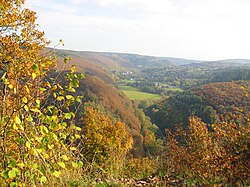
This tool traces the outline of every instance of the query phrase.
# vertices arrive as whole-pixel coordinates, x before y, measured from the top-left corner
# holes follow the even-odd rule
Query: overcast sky
[[[181,57],[190,59],[211,60],[238,58],[250,58],[250,0],[26,0],[27,6],[31,9],[37,12],[38,22],[41,29],[45,31],[47,38],[52,41],[51,46],[56,45],[60,39],[64,40],[65,46],[60,48],[76,50],[120,52],[159,56]]]

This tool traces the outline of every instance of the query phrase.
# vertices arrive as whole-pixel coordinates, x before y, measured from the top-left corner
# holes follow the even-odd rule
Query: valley
[[[124,122],[133,138],[134,144],[130,152],[134,158],[133,162],[139,164],[134,169],[137,175],[131,172],[131,163],[127,163],[126,175],[140,178],[149,176],[156,168],[161,171],[164,164],[160,162],[156,162],[156,158],[162,158],[164,163],[168,159],[176,163],[176,167],[172,164],[166,166],[182,176],[180,180],[175,174],[172,180],[181,181],[194,180],[189,174],[191,170],[182,168],[187,161],[198,172],[195,176],[195,180],[203,180],[213,184],[213,175],[207,175],[207,168],[212,165],[216,168],[221,168],[215,173],[222,178],[216,184],[221,184],[225,180],[230,180],[221,171],[226,169],[214,160],[220,159],[230,165],[238,159],[233,156],[238,151],[241,156],[237,167],[241,167],[243,163],[248,167],[248,162],[245,158],[245,153],[236,148],[233,152],[224,143],[233,146],[238,143],[242,146],[248,144],[249,136],[250,102],[249,98],[250,90],[250,60],[225,60],[213,62],[204,62],[174,58],[152,57],[129,54],[101,53],[57,50],[55,54],[72,59],[69,63],[81,67],[78,71],[84,73],[86,77],[80,86],[86,90],[78,93],[83,94],[86,104],[106,114],[112,118]],[[218,146],[226,153],[222,158],[216,149],[203,148],[206,144],[210,146]],[[148,172],[140,167],[148,167],[152,164],[160,166],[147,168],[152,172]],[[168,183],[162,179],[157,179],[160,186]],[[206,167],[202,170],[196,163],[203,162]],[[191,152],[186,144],[196,149]],[[197,158],[192,154],[200,154],[204,156]],[[230,143],[232,136],[235,136],[234,142]],[[209,162],[205,155],[211,155]],[[196,143],[190,138],[198,139]],[[145,163],[141,163],[145,159],[149,159]],[[242,175],[246,174],[246,167]],[[227,137],[221,135],[227,133]],[[182,142],[179,146],[176,142]],[[230,157],[232,161],[226,161]],[[215,172],[212,168],[209,172]],[[201,172],[204,177],[200,177]],[[187,183],[179,182],[183,185]],[[228,169],[229,173],[233,171]],[[164,146],[165,142],[168,146]],[[231,175],[239,175],[235,173]]]
[[[172,29],[167,25],[157,25],[149,20],[164,16],[175,17],[172,11],[185,10],[173,2],[163,3],[167,8],[170,4],[173,9],[153,16],[161,7],[149,1],[139,1],[135,3],[131,1],[71,1],[33,1],[26,4],[25,0],[4,1],[0,5],[0,186],[7,187],[46,186],[87,187],[178,186],[200,187],[205,186],[245,187],[250,185],[250,59],[230,59],[214,61],[206,61],[169,57],[162,57],[125,53],[82,51],[59,49],[48,47],[50,43],[45,37],[45,32],[38,30],[42,28],[35,19],[49,23],[45,28],[59,24],[53,31],[54,35],[59,36],[61,32],[67,31],[66,36],[70,36],[70,42],[87,48],[109,49],[108,44],[120,49],[129,45],[126,51],[137,51],[136,46],[144,51],[166,50],[165,54],[178,46],[178,53],[185,49],[186,55],[194,49],[193,55],[198,55],[198,39],[202,42],[200,52],[206,52],[202,48],[206,29],[194,29],[204,33],[201,40],[197,34],[191,41],[184,40],[196,21],[185,29],[178,20],[185,16],[185,25],[189,19],[200,16],[184,13],[168,23],[178,29],[177,35],[167,42],[167,32]],[[215,57],[224,42],[210,41],[216,53],[211,58]],[[146,45],[145,40],[149,43],[150,34],[154,42],[162,30],[165,37],[158,37],[157,46]],[[37,3],[37,8],[44,12],[40,17],[28,7]],[[133,16],[137,11],[141,12],[133,22],[127,18]],[[246,50],[248,56],[247,47],[237,44],[235,50],[240,47]],[[113,17],[110,13],[114,10],[119,17]],[[188,3],[184,7],[193,12]],[[229,41],[229,35],[225,35],[224,41]],[[183,44],[192,43],[192,49]],[[58,43],[64,46],[64,42],[60,39]],[[122,9],[129,2],[129,8]],[[91,46],[97,41],[98,47]],[[87,12],[78,11],[79,7]],[[54,20],[59,14],[60,20]],[[113,9],[105,9],[112,5]],[[133,44],[134,40],[141,43]],[[87,10],[95,8],[94,12]],[[118,35],[123,35],[120,41]],[[226,28],[227,34],[231,29]],[[215,36],[212,31],[211,39]],[[158,10],[151,12],[151,8]],[[86,33],[88,26],[90,32]],[[135,37],[136,32],[141,33]]]

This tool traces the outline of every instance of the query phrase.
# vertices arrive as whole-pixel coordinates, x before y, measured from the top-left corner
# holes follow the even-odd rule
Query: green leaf
[[[17,161],[14,159],[12,160],[11,161],[8,165],[8,167],[13,168],[16,166]]]
[[[44,137],[42,141],[43,145],[47,145],[47,144],[49,141],[48,137]]]
[[[52,133],[53,140],[54,139],[57,143],[59,141],[58,136],[54,133]]]
[[[71,119],[71,113],[65,113],[65,117],[64,115],[65,119]]]
[[[20,138],[19,141],[20,145],[24,145],[25,143],[25,139],[24,138]]]
[[[68,136],[64,133],[60,133],[59,135],[61,139],[66,139],[67,137]]]
[[[79,167],[82,167],[83,166],[83,162],[81,161],[79,161],[78,164]]]
[[[11,182],[10,185],[10,187],[18,187],[18,186],[17,182]]]
[[[34,64],[32,67],[33,70],[37,70],[39,66],[37,65],[39,64]]]
[[[30,114],[27,119],[29,121],[27,122],[32,122],[33,120],[32,116]]]
[[[41,133],[44,135],[48,133],[49,132],[47,128],[47,126],[46,128],[43,124],[40,128]]]
[[[8,172],[9,171],[5,170],[3,171],[2,171],[1,175],[4,179],[8,179],[9,178],[8,173]]]
[[[15,179],[16,175],[15,169],[14,171],[13,169],[9,171],[8,174],[9,178],[13,179],[14,177]]]

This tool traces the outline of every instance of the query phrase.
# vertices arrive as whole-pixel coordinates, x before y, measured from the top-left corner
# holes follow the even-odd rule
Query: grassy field
[[[128,98],[132,100],[147,100],[149,99],[158,100],[162,97],[160,95],[156,94],[152,94],[140,91],[139,89],[129,86],[119,86],[119,89],[123,91]]]

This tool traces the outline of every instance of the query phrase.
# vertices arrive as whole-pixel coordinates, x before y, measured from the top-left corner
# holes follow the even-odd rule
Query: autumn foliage
[[[217,112],[218,116],[218,120],[227,121],[233,121],[238,124],[245,123],[250,116],[250,96],[249,98],[250,92],[250,81],[237,81],[235,82],[222,82],[202,85],[192,89],[193,94],[197,95],[202,97],[203,101],[214,108]]]
[[[19,0],[10,1],[0,0],[0,75],[1,73],[0,92],[0,158],[1,162],[0,167],[0,183],[7,186],[28,186],[52,184],[61,178],[61,174],[66,170],[70,171],[82,167],[81,162],[74,158],[72,150],[75,149],[75,133],[81,129],[77,128],[73,123],[75,114],[68,109],[76,102],[80,102],[79,98],[71,96],[71,93],[75,91],[82,76],[75,74],[75,70],[73,66],[66,78],[69,85],[61,86],[56,79],[48,78],[48,73],[55,64],[55,57],[46,52],[45,48],[48,43],[44,38],[44,33],[37,30],[35,22],[36,18],[35,13],[22,7],[24,0]],[[54,101],[52,105],[48,101],[48,97],[53,97]]]
[[[83,121],[81,145],[81,153],[86,165],[91,164],[92,166],[92,172],[102,171],[104,173],[112,174],[116,174],[120,172],[123,168],[124,162],[129,151],[132,148],[133,142],[132,136],[128,134],[125,124],[119,121],[114,122],[112,119],[101,113],[96,111],[92,108],[88,108],[85,113]]]
[[[250,126],[249,122],[243,125],[238,125],[234,123],[222,123],[213,125],[213,131],[209,131],[206,124],[196,117],[189,117],[189,131],[186,131],[179,129],[176,134],[173,134],[169,131],[167,131],[167,161],[169,172],[174,172],[184,176],[186,180],[190,180],[197,184],[221,184],[234,186],[238,185],[239,186],[249,184],[250,172],[249,173],[250,164],[249,160],[250,156]]]

